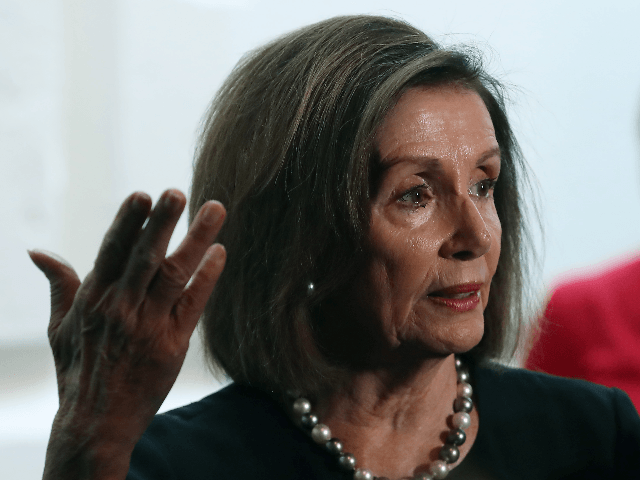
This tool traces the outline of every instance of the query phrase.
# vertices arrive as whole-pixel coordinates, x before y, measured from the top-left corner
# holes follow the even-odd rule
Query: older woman
[[[126,200],[102,246],[93,271],[82,284],[69,266],[40,252],[30,254],[52,282],[52,317],[49,330],[61,396],[46,459],[45,478],[173,479],[201,479],[478,478],[640,478],[640,419],[621,391],[497,366],[493,361],[513,356],[524,314],[526,259],[522,191],[525,171],[506,116],[499,84],[484,72],[474,55],[438,47],[428,36],[403,22],[379,17],[342,17],[315,24],[277,40],[243,59],[220,90],[208,113],[197,154],[190,205],[190,232],[175,253],[165,258],[167,243],[186,201],[178,191],[166,191],[152,212],[149,197],[138,192]],[[202,312],[204,340],[213,365],[234,383],[199,402],[153,418],[179,371],[193,329]]]

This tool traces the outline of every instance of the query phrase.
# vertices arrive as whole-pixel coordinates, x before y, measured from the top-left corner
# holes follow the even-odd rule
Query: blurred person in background
[[[526,368],[565,377],[578,378],[624,390],[634,403],[636,409],[640,410],[640,253],[628,258],[618,259],[593,268],[590,273],[562,280],[552,291],[541,322],[539,336],[526,361]]]

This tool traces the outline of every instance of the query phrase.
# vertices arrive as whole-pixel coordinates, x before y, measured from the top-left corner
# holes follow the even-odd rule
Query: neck
[[[440,405],[446,405],[445,411],[450,411],[450,400],[455,399],[457,381],[453,354],[446,357],[428,359],[409,369],[405,366],[380,367],[374,370],[364,370],[352,374],[348,382],[344,382],[339,388],[319,396],[316,409],[320,417],[329,422],[329,418],[348,423],[367,426],[380,423],[389,425],[396,429],[410,428],[416,415],[423,418],[424,413],[433,411]]]
[[[448,432],[453,403],[457,394],[457,380],[454,355],[427,359],[407,371],[406,365],[358,372],[353,374],[348,383],[335,390],[319,396],[315,401],[314,408],[321,422],[329,426],[334,436],[343,441],[346,450],[354,454],[359,464],[379,475],[394,478],[413,475],[416,468],[437,460],[439,451],[443,443],[443,433]]]

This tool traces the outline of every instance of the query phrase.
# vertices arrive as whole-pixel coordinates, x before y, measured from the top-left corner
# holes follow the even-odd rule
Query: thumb
[[[34,263],[45,275],[50,282],[51,302],[51,318],[50,327],[55,330],[72,305],[77,291],[81,283],[77,274],[73,268],[64,260],[55,254],[41,250],[29,250],[28,253],[31,259]]]

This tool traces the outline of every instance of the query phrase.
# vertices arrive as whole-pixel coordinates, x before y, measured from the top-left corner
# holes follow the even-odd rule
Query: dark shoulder
[[[584,427],[596,430],[612,430],[616,423],[620,408],[627,414],[634,414],[626,408],[633,407],[627,395],[619,390],[579,379],[571,379],[523,369],[491,364],[487,366],[478,367],[475,375],[479,388],[479,407],[485,406],[490,409],[494,405],[508,408],[504,413],[522,414],[528,412],[527,417],[533,419],[534,415],[544,414],[547,421],[553,420],[561,425],[576,419],[590,422]]]
[[[505,469],[516,469],[518,465],[528,465],[534,472],[544,465],[553,466],[557,475],[539,470],[539,478],[575,478],[587,472],[600,472],[603,478],[611,478],[628,470],[640,475],[640,419],[627,395],[622,391],[581,380],[564,378],[527,370],[494,365],[475,367],[473,373],[480,424],[478,440],[482,440],[483,448],[496,450],[483,452],[487,457],[502,457]],[[636,478],[632,476],[623,476],[619,478]]]
[[[261,444],[263,440],[255,432],[270,432],[274,442],[282,441],[288,434],[297,433],[294,426],[287,417],[284,412],[267,394],[256,389],[236,384],[232,384],[194,403],[157,415],[145,433],[149,437],[171,449],[177,458],[187,458],[199,452],[206,453],[216,452],[222,458],[235,452],[249,450],[258,453],[265,451]]]
[[[249,421],[271,421],[284,420],[284,415],[280,408],[264,393],[256,389],[236,384],[231,384],[218,391],[196,402],[156,415],[151,426],[152,430],[159,428],[169,428],[174,432],[185,430],[193,431],[200,428],[208,430],[208,425],[215,424],[219,429],[228,426],[238,427],[238,422],[242,425]]]
[[[574,403],[589,403],[596,408],[604,407],[610,404],[615,391],[610,388],[584,380],[567,378],[520,368],[515,368],[492,363],[476,367],[474,374],[478,382],[489,388],[487,394],[497,390],[502,394],[507,394],[513,398],[537,404],[560,401]]]
[[[231,384],[217,392],[189,405],[157,415],[134,450],[128,480],[194,480],[215,478],[237,480],[259,478],[272,479],[325,478],[315,472],[326,472],[326,456],[293,424],[284,411],[269,395],[256,389],[235,384]]]

